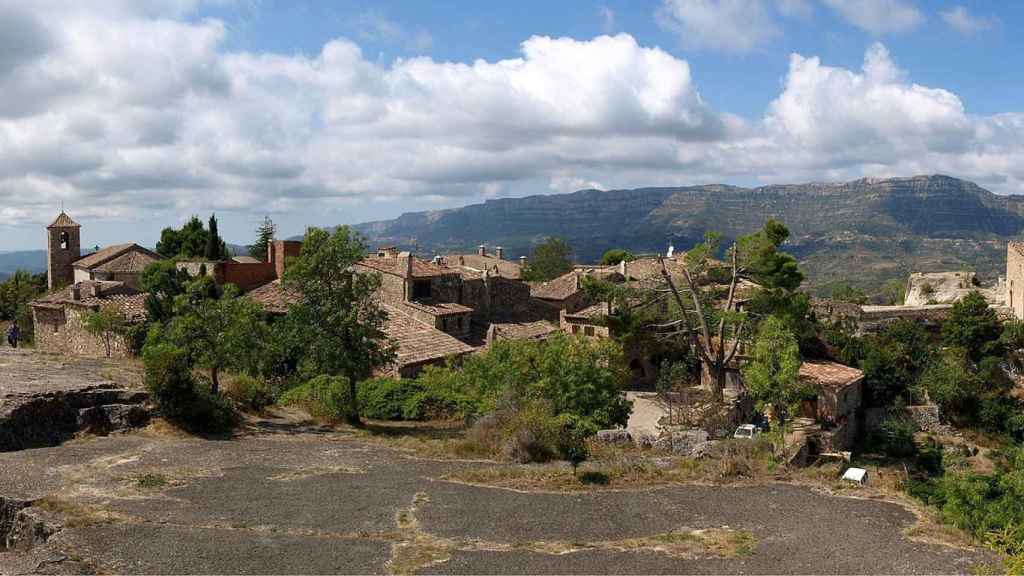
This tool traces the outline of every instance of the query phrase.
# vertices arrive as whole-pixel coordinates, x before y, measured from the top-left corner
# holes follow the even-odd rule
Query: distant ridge
[[[800,258],[812,287],[824,290],[834,281],[845,280],[873,291],[889,279],[904,279],[909,272],[970,268],[989,281],[1003,273],[1005,242],[1024,233],[1024,196],[998,196],[968,181],[942,175],[902,178],[864,178],[848,182],[775,185],[752,188],[718,185],[602,191],[583,190],[569,194],[499,199],[454,209],[404,214],[394,220],[371,222],[354,226],[375,245],[389,244],[415,249],[423,255],[458,250],[472,250],[478,245],[503,246],[509,258],[528,253],[534,244],[550,234],[562,237],[574,247],[578,261],[594,262],[609,248],[618,247],[640,252],[662,252],[671,243],[683,250],[701,238],[706,230],[718,230],[729,239],[760,227],[770,216],[784,221],[793,234],[789,250]]]

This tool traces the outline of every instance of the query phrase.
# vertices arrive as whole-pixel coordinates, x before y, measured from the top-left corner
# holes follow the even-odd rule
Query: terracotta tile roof
[[[603,280],[611,280],[618,276],[620,278],[617,267],[593,267],[569,272],[548,282],[536,282],[530,283],[531,291],[531,296],[546,300],[564,300],[581,290],[583,276],[588,276]]]
[[[473,309],[457,303],[451,303],[428,301],[423,300],[419,301],[412,301],[404,302],[404,305],[436,316],[445,316],[469,313],[473,312]]]
[[[608,315],[608,304],[603,302],[588,307],[571,314],[566,314],[566,318],[592,319]]]
[[[162,259],[162,258],[148,251],[132,250],[128,251],[93,268],[93,270],[112,273],[142,273],[147,266]]]
[[[834,362],[817,360],[805,360],[799,369],[799,377],[816,385],[832,388],[842,388],[861,380],[864,375],[861,370]]]
[[[445,264],[452,267],[464,267],[469,269],[469,273],[475,272],[479,276],[485,269],[493,275],[498,275],[511,279],[519,279],[521,275],[521,265],[517,262],[497,258],[495,255],[463,254],[450,254],[442,257]]]
[[[231,258],[231,260],[237,263],[252,264],[263,263],[263,261],[253,257],[249,256],[236,256]]]
[[[573,271],[552,280],[545,282],[534,282],[530,284],[531,292],[532,297],[548,300],[563,300],[568,298],[580,290],[582,272]]]
[[[541,339],[559,331],[558,327],[550,322],[543,320],[537,320],[528,322],[501,322],[492,324],[497,339]]]
[[[398,257],[370,255],[363,259],[358,265],[384,273],[396,275],[404,278],[406,273],[401,265],[403,261]],[[423,261],[411,255],[412,265],[412,278],[428,278],[459,273],[455,270],[429,262]]]
[[[274,314],[284,314],[288,312],[289,306],[299,302],[300,296],[297,291],[284,289],[280,278],[253,290],[247,293],[248,297],[259,304],[268,312]]]
[[[381,307],[387,312],[388,316],[384,331],[397,347],[396,366],[401,367],[444,358],[453,355],[460,355],[472,352],[474,348],[437,329],[422,323],[393,307],[385,305]],[[269,312],[279,314],[287,313],[289,305],[298,302],[299,298],[298,294],[283,287],[280,280],[276,280],[250,292],[246,295],[261,305]]]
[[[164,258],[160,255],[133,243],[128,243],[105,247],[76,261],[73,265],[76,268],[87,270],[99,270],[99,267],[113,260],[118,259],[128,253],[135,253],[140,257],[123,260],[118,266],[129,268],[143,263],[147,264]],[[104,271],[140,271],[142,270],[118,269],[116,270],[101,270]]]
[[[121,282],[111,281],[84,281],[66,287],[39,298],[30,304],[35,307],[50,308],[60,308],[70,305],[97,309],[102,306],[113,305],[121,309],[129,320],[133,322],[145,320],[147,314],[145,305],[146,294]],[[76,300],[74,294],[76,288],[79,296]]]
[[[420,322],[392,307],[386,305],[382,308],[389,314],[385,330],[397,347],[396,365],[400,367],[471,353],[476,349],[447,334]]]
[[[47,228],[68,227],[80,228],[80,225],[73,221],[66,213],[62,211],[58,216]]]

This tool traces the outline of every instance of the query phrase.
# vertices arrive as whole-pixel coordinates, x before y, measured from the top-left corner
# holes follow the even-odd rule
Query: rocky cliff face
[[[721,185],[608,191],[585,190],[570,194],[496,200],[452,210],[407,214],[395,220],[357,226],[374,243],[416,247],[422,254],[472,248],[478,244],[503,245],[509,258],[528,253],[532,245],[550,234],[563,237],[574,247],[578,261],[594,261],[608,248],[619,247],[641,252],[662,252],[670,242],[684,249],[713,229],[730,238],[757,229],[771,216],[787,223],[794,237],[789,249],[801,258],[812,286],[820,287],[841,278],[870,289],[887,279],[905,278],[908,272],[966,268],[977,270],[983,279],[991,279],[1001,272],[1005,241],[1024,232],[1024,197],[998,196],[970,182],[944,176],[921,176],[912,178],[864,179],[843,183],[819,183],[742,188]]]

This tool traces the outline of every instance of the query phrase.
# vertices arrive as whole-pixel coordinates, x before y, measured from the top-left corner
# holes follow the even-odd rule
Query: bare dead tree
[[[661,272],[669,291],[681,312],[681,319],[662,325],[662,327],[685,331],[693,347],[698,353],[711,378],[711,391],[715,400],[721,400],[725,386],[727,369],[739,350],[740,335],[743,331],[746,320],[742,319],[734,332],[728,352],[726,351],[727,335],[727,323],[725,314],[720,318],[715,333],[711,330],[708,312],[701,300],[700,289],[685,259],[679,259],[688,294],[693,305],[692,312],[686,303],[682,290],[680,290],[668,269],[664,257],[659,257]],[[734,310],[737,285],[742,275],[742,270],[738,261],[738,246],[734,244],[731,250],[731,278],[726,301],[722,311],[728,313]],[[692,321],[691,314],[696,317],[696,322]]]

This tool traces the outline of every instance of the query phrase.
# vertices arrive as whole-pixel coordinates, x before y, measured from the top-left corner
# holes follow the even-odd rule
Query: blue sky
[[[925,17],[923,23],[907,33],[876,34],[856,27],[823,6],[812,4],[810,18],[779,19],[780,35],[755,49],[739,54],[710,49],[686,49],[675,32],[659,25],[656,15],[663,3],[653,0],[595,2],[586,0],[494,2],[344,1],[264,0],[227,6],[207,6],[192,18],[223,18],[231,31],[225,46],[230,49],[315,54],[331,39],[342,35],[357,40],[366,54],[383,62],[422,55],[445,61],[499,60],[518,56],[521,42],[532,35],[567,36],[583,40],[611,32],[632,34],[642,45],[659,47],[690,62],[697,85],[713,107],[756,118],[778,92],[792,52],[815,55],[835,66],[858,68],[867,45],[882,39],[919,84],[944,87],[958,94],[974,113],[989,114],[1019,108],[1024,75],[1006,63],[1024,56],[1024,36],[1012,33],[1016,24],[1024,21],[1024,3],[986,0],[967,2],[932,0],[913,3]],[[962,6],[978,17],[999,20],[991,29],[966,37],[945,23],[940,12]],[[402,35],[392,36],[372,29],[371,23],[395,25]],[[426,44],[415,42],[416,33],[426,33],[432,40]]]
[[[919,0],[703,0],[466,2],[246,0],[0,0],[0,159],[0,249],[42,248],[42,229],[62,202],[82,225],[86,245],[133,241],[152,245],[165,225],[178,225],[191,214],[217,213],[227,240],[246,243],[264,214],[273,217],[287,237],[307,227],[393,218],[404,211],[445,208],[502,196],[565,192],[587,187],[612,188],[721,182],[746,185],[942,172],[975,181],[998,193],[1024,193],[1024,77],[1019,70],[1024,40],[1014,33],[1024,15],[1021,2]]]

